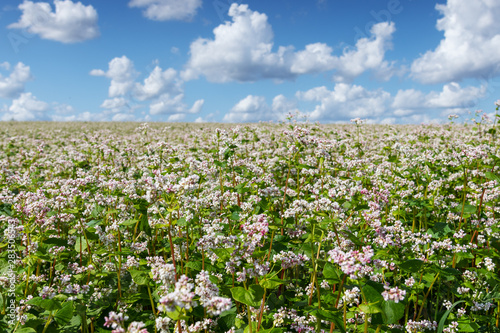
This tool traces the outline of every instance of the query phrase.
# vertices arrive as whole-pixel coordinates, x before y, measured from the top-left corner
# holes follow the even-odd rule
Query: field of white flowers
[[[0,123],[0,331],[9,333],[50,332],[180,333],[185,332],[275,332],[500,332],[500,146],[494,123],[398,126],[361,124],[321,125],[291,121],[285,123],[240,125],[190,124]]]

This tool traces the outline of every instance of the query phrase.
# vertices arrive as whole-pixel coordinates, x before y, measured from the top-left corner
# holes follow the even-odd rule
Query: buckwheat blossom
[[[370,263],[374,253],[373,249],[369,246],[362,247],[362,251],[354,250],[349,251],[345,252],[337,248],[333,249],[328,252],[328,261],[332,262],[339,265],[341,270],[345,273],[349,275],[351,279],[356,279],[363,276],[367,275],[373,271],[373,268],[368,265]]]
[[[148,333],[148,331],[145,327],[145,324],[142,322],[136,322],[134,321],[128,326],[127,333]]]
[[[430,322],[432,321],[426,320],[414,321],[410,319],[407,323],[405,327],[407,332],[410,333],[420,332],[428,330],[429,331],[435,331],[437,328],[438,324],[436,321]]]
[[[443,329],[443,333],[454,333],[458,332],[457,327],[458,329],[458,322],[454,321],[450,323],[449,326]]]
[[[411,288],[415,283],[415,279],[411,276],[411,277],[405,280],[405,284],[406,286]]]
[[[56,292],[55,292],[54,288],[46,286],[45,285],[42,289],[41,293],[41,297],[44,299],[49,298],[47,299],[51,299],[56,296]]]
[[[126,331],[124,328],[125,321],[128,320],[128,316],[127,316],[122,313],[117,313],[113,311],[111,311],[108,316],[109,317],[105,317],[105,321],[104,325],[105,327],[109,327],[113,328],[112,333],[125,333]]]
[[[494,263],[493,262],[491,258],[486,257],[485,259],[484,257],[483,263],[486,267],[488,271],[494,271],[496,264]]]
[[[219,289],[215,284],[211,282],[209,278],[209,274],[205,271],[201,271],[197,276],[195,282],[196,286],[195,290],[195,294],[200,296],[200,302],[202,306],[204,306],[208,314],[216,316],[225,311],[230,309],[232,303],[230,298],[219,297]]]
[[[170,312],[175,311],[176,306],[189,310],[193,306],[192,302],[195,295],[192,291],[194,285],[188,281],[191,280],[183,274],[175,284],[175,290],[172,292],[164,296],[159,300],[160,304],[158,307],[159,311]]]
[[[406,294],[406,290],[402,290],[397,287],[390,288],[389,286],[385,285],[384,286],[385,291],[381,293],[385,301],[391,300],[397,303],[400,301],[404,300]]]
[[[281,261],[281,266],[284,270],[285,269],[291,268],[296,266],[301,265],[303,266],[306,261],[308,261],[307,257],[301,254],[295,254],[294,252],[290,251],[282,251],[279,253],[273,256],[273,262],[276,262]]]
[[[339,309],[343,304],[347,304],[349,306],[356,304],[356,305],[360,303],[360,298],[359,300],[360,293],[360,289],[357,287],[355,287],[351,289],[345,289],[344,294],[341,299],[341,302],[339,302]]]
[[[170,332],[169,329],[169,327],[172,321],[172,319],[168,317],[157,317],[155,321],[156,328],[158,331],[158,333],[166,333]]]

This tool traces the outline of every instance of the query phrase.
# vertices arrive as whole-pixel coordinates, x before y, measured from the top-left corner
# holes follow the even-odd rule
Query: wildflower
[[[224,311],[229,310],[232,304],[231,299],[227,298],[219,297],[219,290],[217,286],[211,282],[209,278],[209,274],[205,271],[202,271],[197,275],[195,283],[196,283],[195,294],[199,295],[201,304],[207,309],[207,313],[213,315],[218,315]]]
[[[496,267],[495,263],[493,263],[492,259],[487,257],[485,257],[483,262],[486,267],[488,271],[494,271],[495,267]]]
[[[168,317],[157,317],[155,322],[156,324],[156,328],[158,331],[158,333],[168,333],[169,331],[169,326],[172,320]]]
[[[110,327],[113,329],[112,333],[124,333],[126,332],[124,328],[123,327],[125,322],[129,317],[125,315],[122,313],[117,313],[113,311],[109,312],[109,317],[105,317],[105,321],[104,326],[106,327]]]
[[[391,300],[397,303],[400,301],[404,300],[406,294],[406,290],[402,290],[397,287],[390,288],[390,287],[386,285],[383,287],[387,290],[381,293],[385,301]]]
[[[362,251],[355,250],[346,252],[336,248],[328,252],[329,257],[328,260],[335,263],[339,265],[341,270],[346,274],[348,274],[353,279],[364,276],[368,274],[373,271],[373,268],[367,265],[367,264],[371,262],[371,258],[373,257],[374,253],[373,249],[369,246],[362,247]]]
[[[454,321],[450,323],[450,324],[447,328],[443,329],[443,333],[454,333],[458,332],[457,330],[458,326],[458,322]]]
[[[273,257],[273,262],[282,261],[281,265],[283,269],[285,269],[301,265],[303,266],[305,261],[307,261],[307,257],[303,255],[299,254],[295,254],[294,252],[290,251],[281,251],[281,252]]]
[[[405,280],[405,284],[406,286],[411,288],[415,283],[415,279],[412,277],[409,278]]]
[[[193,284],[188,282],[191,280],[183,274],[175,284],[175,290],[160,299],[160,304],[158,307],[159,311],[170,312],[175,311],[176,306],[189,310],[192,306],[192,301],[195,294],[192,292]]]

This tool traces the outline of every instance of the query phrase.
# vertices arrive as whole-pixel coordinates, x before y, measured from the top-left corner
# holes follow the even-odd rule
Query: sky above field
[[[459,122],[470,118],[480,109],[492,115],[500,95],[500,0],[271,0],[232,1],[228,0],[72,0],[38,1],[2,0],[0,10],[0,120],[121,121],[250,122],[284,120],[290,112],[299,111],[311,120],[325,123],[348,122],[353,118],[362,118],[370,122],[387,124],[445,122],[450,114],[460,115]]]

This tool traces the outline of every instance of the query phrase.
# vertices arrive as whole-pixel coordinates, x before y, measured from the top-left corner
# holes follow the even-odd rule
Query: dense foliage
[[[1,123],[0,128],[0,205],[1,331],[10,332],[318,332],[498,332],[500,311],[499,268],[500,262],[500,150],[494,126],[483,123],[409,126],[367,125],[357,121],[349,125],[317,125],[292,121],[287,123],[238,126],[198,124],[101,124]]]

